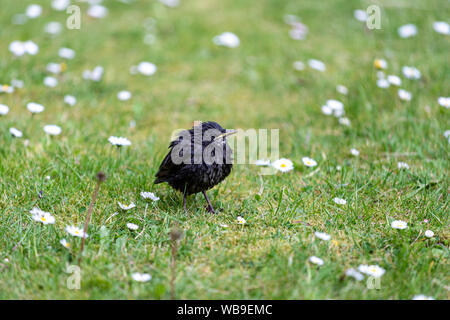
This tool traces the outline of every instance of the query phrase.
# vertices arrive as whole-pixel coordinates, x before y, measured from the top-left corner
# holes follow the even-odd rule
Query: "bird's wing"
[[[172,158],[172,153],[173,147],[177,145],[180,141],[181,140],[175,140],[170,143],[169,147],[169,151],[168,153],[163,160],[156,175],[155,174],[156,179],[154,183],[156,184],[164,182],[167,182],[169,178],[175,174],[179,169],[181,164],[177,164],[173,163]]]

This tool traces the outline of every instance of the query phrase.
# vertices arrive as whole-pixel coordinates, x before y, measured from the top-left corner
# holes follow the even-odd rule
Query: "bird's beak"
[[[231,130],[221,134],[214,139],[217,140],[224,138],[233,134],[235,134],[239,131],[235,130]]]

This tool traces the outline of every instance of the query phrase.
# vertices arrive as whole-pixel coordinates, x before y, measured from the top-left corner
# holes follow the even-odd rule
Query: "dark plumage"
[[[171,142],[169,146],[170,150],[162,162],[156,176],[155,184],[166,182],[175,189],[183,193],[183,205],[186,210],[186,196],[200,192],[203,193],[208,204],[208,211],[215,213],[213,208],[206,194],[206,190],[210,189],[221,182],[230,174],[232,167],[231,149],[226,141],[226,136],[235,132],[228,132],[217,123],[212,121],[202,123],[189,130],[182,131],[177,139]]]

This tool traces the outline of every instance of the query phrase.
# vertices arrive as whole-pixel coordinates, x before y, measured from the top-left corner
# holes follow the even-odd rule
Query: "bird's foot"
[[[216,213],[213,207],[208,205],[206,208],[206,210],[210,213],[215,214]]]

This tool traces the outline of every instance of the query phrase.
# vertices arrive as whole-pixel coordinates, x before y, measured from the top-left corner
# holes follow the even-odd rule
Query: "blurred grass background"
[[[441,299],[448,298],[448,142],[442,133],[450,127],[448,111],[436,103],[439,96],[448,96],[448,64],[449,38],[432,31],[433,21],[449,21],[449,1],[290,1],[284,0],[236,1],[188,0],[171,9],[156,1],[135,1],[128,5],[117,1],[102,1],[110,13],[102,20],[86,16],[87,3],[76,2],[82,9],[81,30],[64,29],[60,35],[51,36],[42,32],[49,21],[65,22],[68,14],[51,10],[49,1],[34,1],[44,7],[43,15],[21,26],[10,24],[13,15],[24,11],[32,1],[0,0],[0,84],[19,78],[26,85],[12,94],[0,94],[0,103],[10,106],[10,114],[0,118],[0,256],[11,261],[0,265],[0,298],[145,298],[169,298],[170,228],[177,222],[185,231],[178,258],[177,298],[365,299],[409,299],[420,292]],[[260,177],[258,167],[240,164],[223,184],[210,191],[214,205],[222,210],[216,217],[205,213],[201,196],[190,199],[188,216],[182,211],[181,197],[166,186],[152,186],[153,178],[175,129],[190,127],[195,120],[213,120],[228,128],[280,128],[280,155],[295,161],[295,172]],[[99,195],[92,220],[83,265],[82,290],[68,290],[65,285],[68,274],[63,271],[73,258],[59,243],[66,224],[82,225],[95,183],[92,177],[101,169],[109,176]],[[378,89],[373,59],[385,58],[390,66],[386,73],[401,75],[401,66],[413,65],[423,73],[420,81],[403,79],[402,87],[414,94],[411,103],[399,100],[396,88]],[[379,290],[371,290],[363,283],[342,277],[346,269],[363,263],[378,264],[386,269]],[[56,53],[63,46],[76,50],[76,58],[69,61],[57,87],[49,89],[42,84],[48,62],[63,62]],[[381,6],[381,30],[369,30],[352,16],[355,9],[364,9],[372,3]],[[340,126],[336,118],[324,116],[319,107],[332,98],[343,101],[351,127]],[[41,47],[38,55],[14,58],[7,48],[11,41],[32,39]],[[282,21],[285,14],[296,14],[309,29],[306,41],[295,41],[288,36],[289,26]],[[58,222],[53,226],[42,226],[30,220],[28,211],[35,205],[54,214]],[[212,38],[226,30],[238,34],[242,45],[234,49],[214,46]],[[152,77],[129,74],[129,68],[141,61],[151,61],[159,68]],[[300,73],[292,68],[293,61],[322,60],[328,69],[323,73],[307,68]],[[109,135],[127,136],[134,144],[118,153],[107,143]],[[105,67],[103,81],[95,83],[82,79],[81,73],[98,65]],[[413,39],[400,39],[396,28],[407,23],[415,23],[420,31]],[[106,220],[118,209],[117,202],[137,202],[137,209]],[[162,200],[145,208],[146,204],[139,196],[140,191],[154,191]],[[44,135],[43,125],[60,124],[64,133],[51,139]],[[44,113],[31,117],[25,106],[31,100],[46,106]],[[131,272],[150,272],[154,279],[144,284],[133,282]],[[392,219],[406,220],[411,228],[398,233],[389,226]],[[304,155],[320,162],[315,174],[300,163]],[[29,145],[9,136],[8,128],[13,126],[23,131]],[[328,232],[334,241],[321,243],[312,236],[316,230]],[[326,260],[320,269],[305,262],[313,254]],[[78,102],[73,108],[62,103],[65,94],[76,95]],[[127,102],[117,100],[116,93],[128,89],[134,96]],[[347,199],[348,205],[340,208],[331,200],[337,196]],[[337,83],[350,88],[347,97],[336,92]],[[433,240],[425,240],[422,233],[429,228],[437,234]],[[409,163],[410,171],[398,171],[397,160]],[[151,46],[142,42],[148,32],[157,38]],[[141,225],[136,234],[126,228],[127,221]],[[237,226],[235,220],[239,215],[248,220],[245,226]],[[357,159],[349,154],[352,146],[362,153]],[[149,18],[154,18],[154,27],[149,29]],[[220,227],[221,222],[230,226],[227,230]],[[265,190],[259,195],[262,180]],[[16,251],[11,250],[21,240]]]

